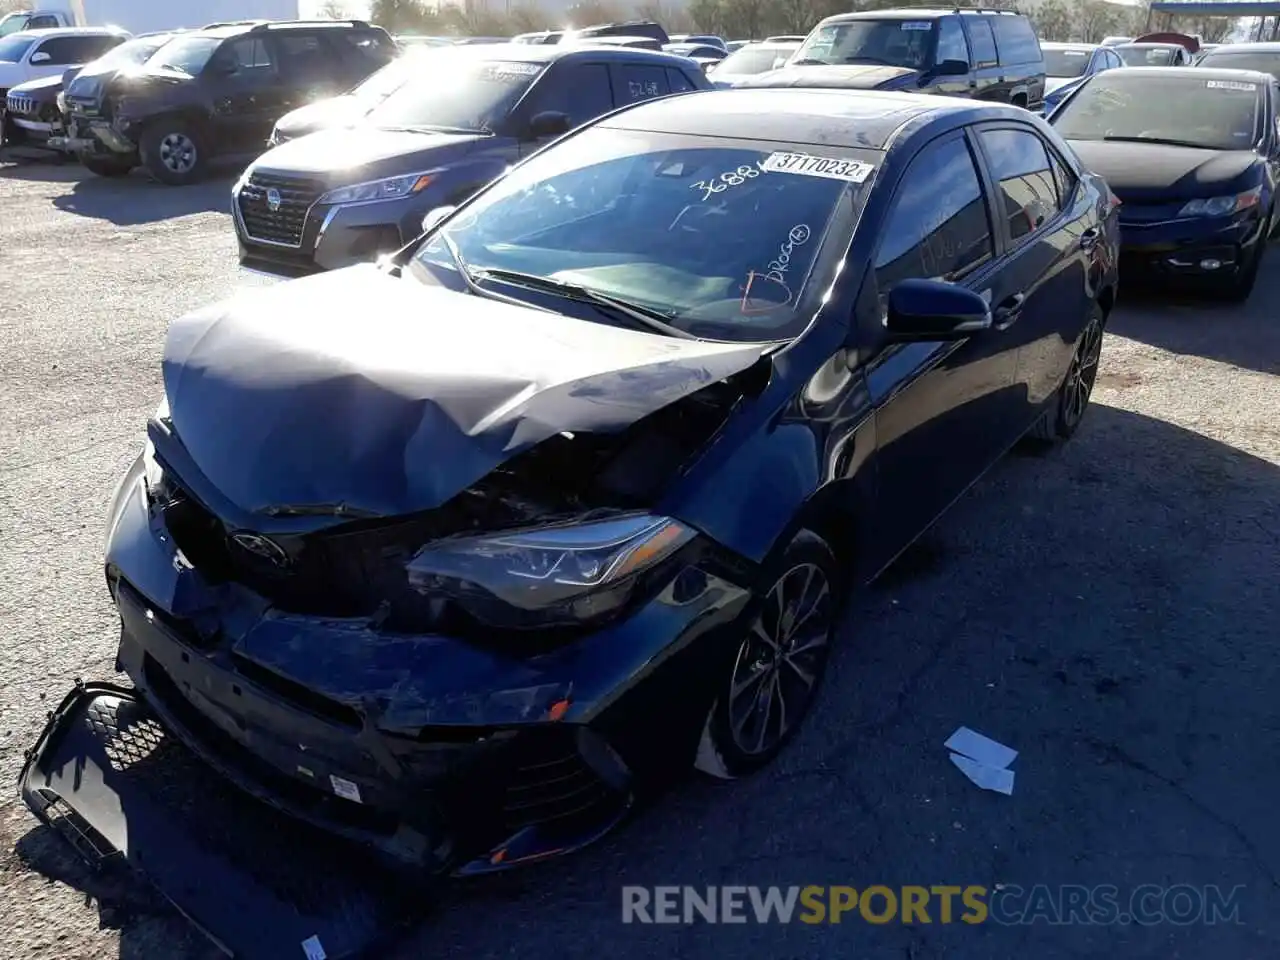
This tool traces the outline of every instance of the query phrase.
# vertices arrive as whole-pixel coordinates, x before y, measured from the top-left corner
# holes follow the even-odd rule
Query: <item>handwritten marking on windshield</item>
[[[855,183],[863,183],[874,170],[873,165],[854,160],[823,157],[798,153],[778,152],[772,154],[760,164],[760,169],[769,172],[780,172],[842,180]]]
[[[778,255],[769,263],[765,276],[769,279],[781,284],[785,282],[786,274],[789,269],[792,256],[796,247],[802,245],[808,241],[811,235],[810,228],[804,224],[798,224],[789,231],[787,240],[781,245]]]
[[[808,242],[811,237],[811,230],[807,224],[797,224],[788,231],[787,239],[781,244],[777,256],[769,263],[765,272],[749,270],[739,310],[743,315],[762,314],[790,304],[795,296],[786,281],[795,249]],[[785,295],[781,298],[769,299],[767,292],[758,300],[752,299],[752,292],[757,288],[757,281],[763,281],[766,292],[770,287],[776,287]]]
[[[699,180],[691,185],[691,189],[699,189],[703,191],[702,201],[706,201],[712,196],[723,192],[731,187],[740,185],[748,180],[759,176],[763,168],[758,163],[754,165],[742,165],[733,170],[722,173],[719,177],[708,180]]]

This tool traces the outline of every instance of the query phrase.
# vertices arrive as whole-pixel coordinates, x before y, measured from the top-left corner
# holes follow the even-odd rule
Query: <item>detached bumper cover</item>
[[[23,767],[20,783],[23,799],[39,819],[65,836],[95,867],[120,860],[144,874],[168,900],[231,956],[249,958],[313,957],[348,958],[368,956],[403,928],[410,915],[409,904],[423,902],[427,884],[414,887],[376,868],[359,847],[343,843],[242,794],[201,762],[167,731],[133,691],[110,684],[77,684],[53,715]]]

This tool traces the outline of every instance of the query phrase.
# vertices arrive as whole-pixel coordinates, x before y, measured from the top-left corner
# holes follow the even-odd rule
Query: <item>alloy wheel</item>
[[[747,755],[759,756],[773,749],[804,716],[815,694],[823,660],[829,648],[833,602],[831,586],[824,571],[814,563],[800,563],[786,571],[773,585],[738,652],[731,679],[728,708],[729,730],[735,746]]]
[[[159,142],[159,156],[162,164],[169,170],[175,173],[182,174],[189,173],[196,165],[198,158],[197,148],[191,138],[184,134],[175,132],[165,135]]]
[[[1094,318],[1087,327],[1072,362],[1064,387],[1062,415],[1066,426],[1071,429],[1080,422],[1087,406],[1096,379],[1102,346],[1103,334],[1101,323]]]

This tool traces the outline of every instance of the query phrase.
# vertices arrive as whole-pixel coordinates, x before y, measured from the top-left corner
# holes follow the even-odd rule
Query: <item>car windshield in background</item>
[[[1197,66],[1229,69],[1255,70],[1280,78],[1280,52],[1243,52],[1215,51],[1207,54],[1198,62]]]
[[[172,69],[194,76],[198,75],[221,44],[223,38],[202,36],[176,38],[162,47],[146,61],[146,65],[153,68]]]
[[[726,74],[752,75],[768,71],[784,64],[792,51],[776,47],[749,47],[742,48],[723,59],[717,70]]]
[[[374,73],[353,89],[352,95],[371,103],[381,101],[405,84],[415,71],[421,70],[430,55],[428,46],[419,50],[407,52]]]
[[[1116,51],[1126,66],[1167,66],[1172,65],[1176,49],[1171,47],[1117,47]]]
[[[481,61],[468,57],[452,57],[441,54],[408,82],[395,91],[368,115],[367,122],[375,127],[476,132],[491,132],[510,110],[545,68],[545,64],[513,61]]]
[[[95,67],[106,68],[115,68],[141,65],[174,38],[167,36],[137,38],[126,42],[106,53],[95,62]]]
[[[1081,50],[1044,49],[1043,53],[1046,75],[1054,78],[1069,79],[1079,77],[1083,75],[1090,61],[1091,51]]]
[[[15,63],[20,62],[35,41],[33,38],[24,37],[19,34],[15,34],[0,40],[0,62],[8,62]]]
[[[833,279],[881,153],[826,147],[816,156],[791,153],[785,145],[623,131],[596,127],[514,169],[428,239],[414,260],[421,278],[458,288],[454,253],[475,280],[533,278],[532,287],[560,284],[566,297],[589,300],[601,294],[693,336],[718,340],[762,342],[790,339],[804,330]]]
[[[849,64],[877,64],[922,69],[928,65],[932,43],[933,23],[927,20],[915,21],[897,19],[887,20],[869,20],[862,19],[829,24],[818,28],[799,49],[793,63]]]
[[[1144,140],[1216,150],[1249,150],[1259,137],[1258,120],[1262,90],[1253,82],[1168,75],[1154,71],[1147,75],[1116,76],[1112,71],[1096,76],[1054,114],[1053,125],[1062,137],[1075,140]]]

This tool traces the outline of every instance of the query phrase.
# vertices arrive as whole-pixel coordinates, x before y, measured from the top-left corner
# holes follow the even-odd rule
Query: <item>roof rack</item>
[[[322,19],[300,20],[270,21],[257,21],[252,31],[265,31],[273,28],[314,27],[335,27],[339,26],[368,29],[370,25],[367,21],[358,19]]]
[[[257,19],[245,20],[216,22],[208,24],[201,28],[205,30],[218,29],[243,26],[251,27],[267,23],[268,21]]]

